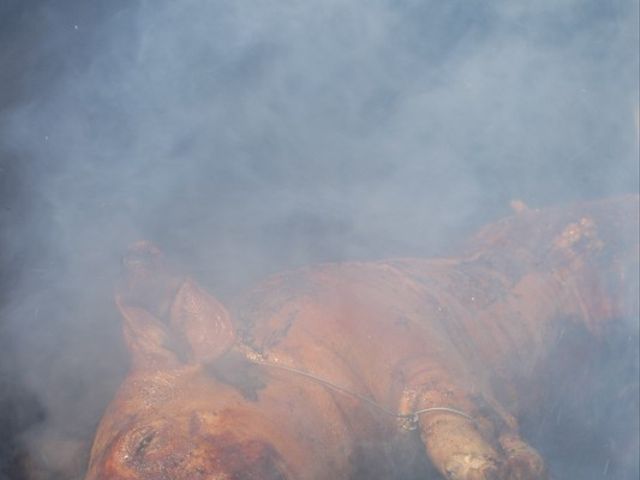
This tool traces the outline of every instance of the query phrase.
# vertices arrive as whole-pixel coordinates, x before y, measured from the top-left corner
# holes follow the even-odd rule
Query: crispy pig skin
[[[548,476],[542,457],[519,436],[517,418],[536,398],[523,398],[521,386],[546,360],[549,350],[569,325],[576,325],[595,338],[605,336],[614,323],[638,316],[638,196],[630,196],[542,210],[519,208],[517,214],[482,229],[455,257],[327,264],[273,276],[239,299],[229,310],[187,277],[181,277],[164,267],[160,251],[145,241],[134,245],[125,264],[126,275],[117,297],[132,362],[131,371],[105,413],[96,433],[86,480],[202,480],[355,478],[363,449],[385,466],[386,442],[403,432],[403,422],[386,412],[408,414],[424,408],[445,407],[456,411],[441,410],[420,414],[416,425],[427,457],[444,478],[465,480],[486,479],[542,480]],[[368,477],[390,478],[390,473],[381,467]],[[366,397],[382,408],[375,407],[344,390]]]

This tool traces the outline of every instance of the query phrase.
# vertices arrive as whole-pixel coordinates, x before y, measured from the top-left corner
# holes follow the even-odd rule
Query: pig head
[[[317,478],[325,473],[340,479],[347,475],[348,461],[341,462],[340,458],[349,448],[349,436],[343,415],[329,393],[316,383],[308,385],[297,376],[291,377],[284,372],[265,370],[239,341],[237,329],[223,305],[198,287],[191,279],[181,277],[169,269],[160,250],[146,241],[132,246],[124,261],[126,274],[116,296],[116,303],[123,317],[124,337],[131,356],[131,370],[103,417],[94,441],[87,480],[146,479],[150,480],[243,479],[279,480],[297,478]]]
[[[456,257],[328,264],[274,276],[238,300],[229,310],[190,279],[171,270],[159,249],[144,241],[133,246],[125,259],[125,275],[115,299],[124,321],[124,335],[131,357],[131,371],[105,413],[96,433],[86,480],[193,480],[354,478],[364,457],[386,464],[387,442],[414,429],[421,439],[423,451],[440,474],[447,479],[543,479],[548,477],[542,457],[520,437],[517,418],[537,400],[522,389],[570,324],[597,338],[605,336],[614,323],[637,316],[638,224],[638,197],[629,197],[541,211],[522,209],[514,216],[483,229]],[[366,474],[367,478],[389,478],[382,467]]]

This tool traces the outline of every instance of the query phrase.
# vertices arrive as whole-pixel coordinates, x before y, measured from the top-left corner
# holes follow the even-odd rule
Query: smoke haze
[[[638,191],[638,0],[447,1],[241,0],[233,1],[4,1],[0,7],[0,135],[1,235],[0,404],[3,408],[0,477],[11,471],[16,445],[25,445],[46,458],[46,440],[88,437],[127,368],[112,293],[121,254],[129,243],[142,237],[153,241],[221,298],[226,298],[269,273],[321,261],[441,254],[476,227],[507,213],[512,198],[539,206]]]

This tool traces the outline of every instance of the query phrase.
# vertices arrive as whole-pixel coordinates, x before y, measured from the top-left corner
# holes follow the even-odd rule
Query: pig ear
[[[191,349],[191,360],[200,363],[211,363],[220,357],[229,350],[236,340],[236,333],[229,314],[225,307],[216,299],[204,291],[192,279],[186,279],[179,289],[170,311],[170,322],[173,331],[181,334]]]
[[[170,348],[170,337],[166,326],[158,319],[145,309],[127,304],[120,295],[116,295],[116,304],[123,317],[123,330],[125,342],[130,353],[133,370],[151,370],[177,367],[181,363]]]

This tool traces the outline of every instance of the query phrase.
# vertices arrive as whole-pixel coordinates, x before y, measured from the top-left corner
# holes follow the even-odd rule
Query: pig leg
[[[450,411],[434,411],[421,414],[418,420],[418,428],[427,453],[433,464],[445,478],[453,480],[542,480],[547,478],[543,462],[535,450],[519,438],[515,419],[504,413],[498,405],[491,405],[481,397],[462,388],[455,380],[456,376],[430,362],[414,364],[405,375],[408,385],[401,400],[400,411],[406,413],[434,407],[447,407],[467,415],[472,418]]]

